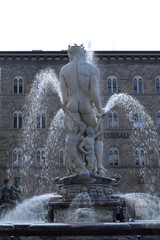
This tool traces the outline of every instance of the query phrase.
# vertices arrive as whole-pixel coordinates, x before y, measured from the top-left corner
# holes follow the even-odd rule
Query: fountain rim
[[[0,236],[56,236],[110,236],[115,236],[122,235],[120,236],[135,235],[144,235],[142,236],[149,235],[160,235],[160,221],[136,221],[138,222],[112,223],[75,223],[71,224],[63,223],[27,223],[23,224],[19,223],[8,223],[0,224]]]

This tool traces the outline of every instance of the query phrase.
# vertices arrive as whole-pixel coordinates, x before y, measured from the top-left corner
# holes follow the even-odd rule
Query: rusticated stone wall
[[[37,52],[0,52],[0,70],[1,68],[0,85],[1,89],[0,94],[0,186],[3,186],[3,179],[9,176],[11,182],[14,176],[21,176],[21,182],[26,181],[29,189],[23,188],[23,192],[24,196],[28,196],[53,191],[54,187],[53,182],[54,177],[65,175],[65,167],[59,166],[59,151],[55,152],[50,152],[50,164],[47,166],[49,174],[52,178],[48,180],[49,176],[46,176],[46,171],[41,168],[37,168],[33,165],[29,174],[26,169],[26,176],[24,181],[21,169],[12,167],[12,149],[19,146],[19,141],[20,129],[13,129],[12,122],[12,114],[15,110],[19,110],[23,111],[26,96],[30,91],[35,76],[37,72],[48,67],[54,68],[58,78],[59,72],[62,66],[68,62],[66,51],[58,52]],[[155,94],[155,77],[160,75],[160,52],[109,52],[95,52],[95,62],[100,71],[100,84],[99,82],[102,104],[104,107],[110,96],[107,92],[107,78],[110,74],[116,76],[118,84],[117,87],[117,93],[127,93],[136,98],[144,106],[156,125],[156,113],[160,108],[160,98],[159,94]],[[137,145],[134,145],[130,138],[132,133],[132,129],[129,125],[126,117],[122,110],[118,108],[114,108],[118,113],[119,123],[119,127],[115,129],[109,129],[107,123],[107,114],[104,120],[104,164],[108,171],[108,176],[112,176],[117,173],[122,176],[121,184],[118,189],[123,192],[156,192],[160,194],[159,189],[159,170],[157,158],[157,154],[154,150],[150,151],[150,162],[143,168],[135,165],[134,156],[134,150]],[[47,120],[46,129],[40,132],[37,141],[37,146],[42,144],[49,131],[50,120],[54,118],[57,111],[60,107],[60,102],[56,94],[49,95],[51,105],[47,114]],[[13,77],[20,74],[24,80],[24,94],[13,94]],[[108,164],[108,152],[111,147],[116,147],[119,151],[119,160],[118,165],[113,166]],[[140,75],[143,79],[143,94],[133,94],[133,84],[132,80],[135,75]],[[65,133],[63,133],[57,145],[57,149],[64,149],[64,145]],[[143,180],[141,174],[143,169],[145,173]],[[33,154],[33,162],[35,156]]]

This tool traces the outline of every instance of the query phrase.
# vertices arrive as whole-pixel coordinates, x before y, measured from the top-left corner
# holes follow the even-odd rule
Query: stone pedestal
[[[58,193],[62,196],[57,200],[51,199],[49,203],[48,220],[50,222],[66,222],[64,223],[73,222],[117,222],[115,221],[123,222],[127,221],[128,217],[126,205],[125,201],[119,196],[116,188],[120,181],[120,176],[116,175],[115,177],[109,178],[101,177],[91,174],[85,175],[80,174],[76,174],[71,176],[54,180],[58,188]]]

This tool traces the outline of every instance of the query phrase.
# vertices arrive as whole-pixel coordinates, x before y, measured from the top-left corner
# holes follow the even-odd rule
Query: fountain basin
[[[72,203],[73,202],[49,202],[48,219],[46,219],[50,222],[62,222],[75,221],[75,217],[78,221],[78,222],[82,222],[86,221],[86,215],[87,213],[87,217],[90,222],[115,222],[117,221],[122,222],[126,222],[128,219],[128,214],[125,202],[123,201],[119,198],[113,198],[115,197],[102,201],[97,201],[93,203],[92,202],[92,206],[88,207],[83,206],[83,204],[77,209],[72,208],[70,207]],[[71,214],[74,218],[70,217],[71,220],[68,220],[67,216]]]
[[[113,222],[117,221],[124,222],[128,221],[128,215],[126,205],[124,199],[118,196],[116,187],[119,183],[121,178],[118,176],[110,178],[106,177],[97,176],[92,174],[74,174],[76,175],[67,176],[59,179],[55,179],[56,186],[58,187],[58,194],[63,196],[55,201],[55,199],[49,201],[49,207],[47,219],[50,222],[54,222],[58,223],[62,222],[66,223],[75,221],[78,222],[85,222],[88,218],[88,222]],[[113,195],[116,194],[116,196]]]
[[[8,237],[13,236],[17,237],[20,236],[39,236],[43,237],[50,236],[54,237],[63,236],[61,237],[68,236],[80,237],[84,236],[88,237],[92,237],[92,239],[98,239],[101,237],[107,239],[106,237],[123,236],[132,236],[136,238],[139,235],[143,237],[150,236],[149,240],[150,239],[156,239],[155,236],[160,236],[160,222],[154,221],[142,221],[138,222],[116,223],[85,223],[81,224],[73,223],[75,224],[53,223],[31,224],[4,224],[0,225],[0,236]]]

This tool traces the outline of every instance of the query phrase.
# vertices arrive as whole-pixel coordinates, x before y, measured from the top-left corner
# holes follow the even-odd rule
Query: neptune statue
[[[74,46],[69,46],[68,51],[69,63],[62,67],[60,74],[60,78],[63,102],[63,107],[65,114],[65,122],[66,136],[65,153],[68,175],[74,172],[88,171],[94,174],[94,173],[105,176],[106,170],[103,166],[103,142],[102,133],[103,127],[101,118],[104,116],[104,111],[101,105],[98,83],[99,73],[96,67],[86,61],[86,52],[83,45],[79,46],[75,44]]]

